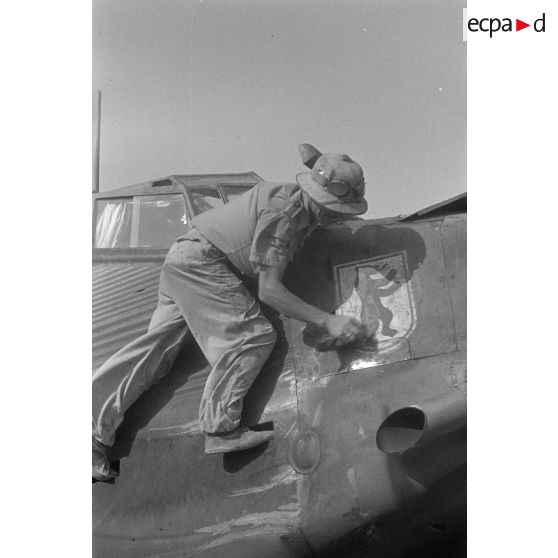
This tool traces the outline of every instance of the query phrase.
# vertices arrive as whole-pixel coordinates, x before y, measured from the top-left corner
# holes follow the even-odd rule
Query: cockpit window
[[[125,248],[130,246],[131,225],[133,208],[133,198],[119,198],[121,199],[97,200],[95,238],[94,246],[97,248]]]
[[[94,248],[168,248],[176,238],[188,230],[185,202],[184,197],[180,194],[171,194],[167,195],[156,195],[138,196],[123,198],[97,199],[95,237]]]
[[[188,191],[195,214],[198,215],[209,210],[223,205],[223,201],[219,192],[216,188],[195,188]]]
[[[184,197],[180,194],[161,196],[142,196],[137,198],[137,236],[133,233],[131,246],[143,247],[168,248],[178,236],[182,235],[187,229],[186,211]],[[133,227],[132,233],[136,232]]]

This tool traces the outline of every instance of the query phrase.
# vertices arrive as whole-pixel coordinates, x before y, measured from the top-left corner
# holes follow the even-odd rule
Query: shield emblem
[[[346,263],[334,266],[338,290],[338,306],[335,314],[351,315],[366,324],[369,332],[374,332],[373,341],[370,345],[359,350],[374,356],[374,360],[394,360],[387,357],[393,352],[408,351],[408,338],[416,326],[416,309],[405,252],[399,252],[388,255]]]

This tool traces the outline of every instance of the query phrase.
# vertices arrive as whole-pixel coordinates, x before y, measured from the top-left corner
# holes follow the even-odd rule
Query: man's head
[[[306,191],[302,190],[307,210],[311,213],[319,224],[328,225],[343,221],[347,219],[347,215],[327,210],[312,199]]]
[[[299,185],[302,189],[311,199],[316,204],[325,212],[340,215],[344,217],[364,214],[368,207],[364,197],[365,183],[362,168],[346,154],[324,154],[310,160],[313,164],[311,172],[299,173],[296,178]],[[306,146],[298,146],[302,155]],[[316,154],[320,153],[313,148]]]

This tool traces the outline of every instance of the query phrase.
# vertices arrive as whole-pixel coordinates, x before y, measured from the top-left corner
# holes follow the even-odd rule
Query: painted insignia
[[[334,266],[338,289],[338,307],[335,313],[354,316],[366,325],[369,332],[374,333],[372,344],[359,350],[362,352],[385,355],[401,348],[401,344],[408,348],[407,339],[416,326],[416,311],[412,288],[409,280],[410,276],[404,251],[394,254],[346,263]]]

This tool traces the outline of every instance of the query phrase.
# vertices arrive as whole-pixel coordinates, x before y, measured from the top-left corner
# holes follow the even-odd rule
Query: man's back
[[[197,216],[192,221],[193,226],[216,247],[225,254],[234,266],[244,274],[254,277],[257,273],[256,263],[265,263],[265,254],[260,253],[259,245],[267,244],[272,246],[279,243],[296,244],[297,237],[310,226],[310,219],[303,206],[299,185],[292,183],[281,183],[261,182],[253,188],[226,205],[214,209]]]

